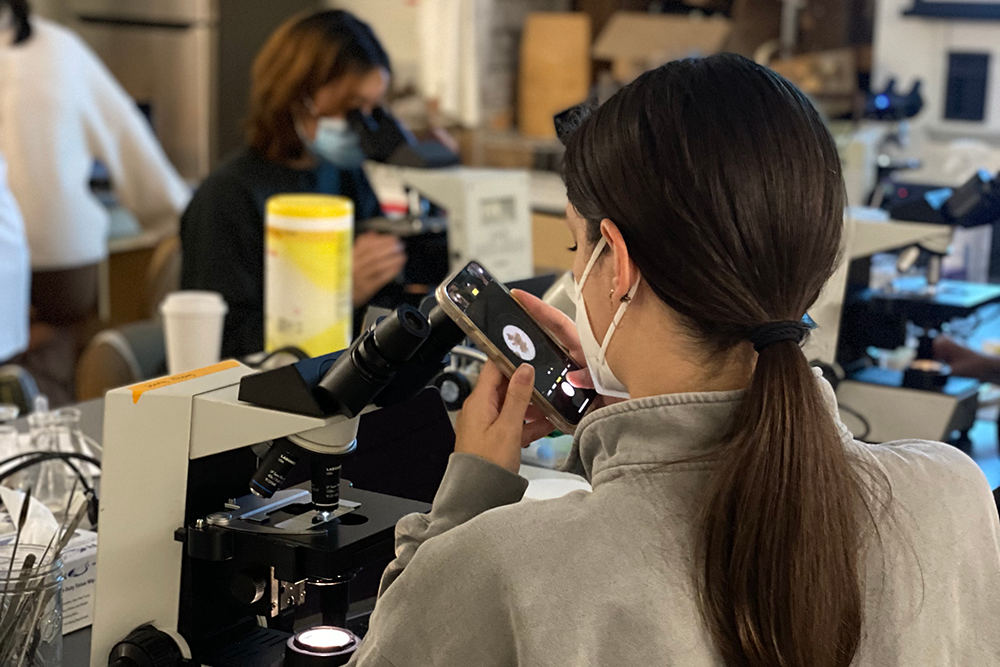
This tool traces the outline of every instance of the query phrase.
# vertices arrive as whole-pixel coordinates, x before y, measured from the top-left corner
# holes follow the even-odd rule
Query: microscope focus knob
[[[472,393],[472,384],[466,375],[458,371],[445,371],[434,379],[433,383],[439,390],[446,407],[450,411],[456,411],[462,408],[465,401]]]
[[[235,600],[246,605],[251,605],[260,601],[263,597],[267,588],[267,582],[261,577],[246,573],[241,573],[234,576],[230,583],[230,591]]]
[[[109,656],[109,667],[181,667],[183,656],[175,641],[165,633],[147,625],[136,629],[114,647]]]

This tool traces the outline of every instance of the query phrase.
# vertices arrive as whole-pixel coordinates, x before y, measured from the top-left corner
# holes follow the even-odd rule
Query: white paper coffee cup
[[[166,341],[168,371],[172,375],[210,366],[220,361],[224,320],[229,308],[220,293],[207,291],[180,291],[169,294],[159,307],[163,316]]]

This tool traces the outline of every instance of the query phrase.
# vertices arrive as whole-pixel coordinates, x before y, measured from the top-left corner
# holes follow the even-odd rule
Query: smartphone
[[[513,297],[507,288],[477,262],[473,261],[458,271],[438,287],[435,297],[443,309],[458,325],[509,378],[521,363],[530,363],[535,369],[534,403],[561,432],[572,433],[583,417],[593,405],[597,397],[595,390],[575,388],[567,381],[567,374],[580,368],[558,344],[542,329]]]

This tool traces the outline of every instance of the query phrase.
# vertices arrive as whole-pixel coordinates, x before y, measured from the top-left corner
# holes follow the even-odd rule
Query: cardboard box
[[[514,132],[500,132],[478,129],[466,131],[462,137],[462,145],[463,165],[475,167],[504,168],[538,170],[556,170],[561,162],[565,149],[557,139],[543,139],[527,137]]]
[[[770,62],[769,67],[793,83],[807,94],[817,96],[853,96],[858,90],[857,77],[858,73],[857,54],[853,48],[847,48],[830,51],[805,54]]]
[[[523,136],[555,138],[553,119],[554,115],[587,99],[591,82],[591,21],[588,15],[580,13],[540,13],[529,14],[525,21],[521,44],[518,107],[518,127]]]
[[[64,573],[63,592],[63,635],[91,626],[93,621],[94,599],[96,588],[97,532],[78,530],[75,537],[69,542],[63,553],[63,569]]]
[[[533,251],[533,261],[537,273],[545,273],[551,271],[562,272],[572,269],[575,256],[569,249],[573,244],[573,237],[566,224],[565,217],[540,213],[532,213]]]
[[[805,54],[770,62],[769,67],[787,79],[813,98],[824,113],[831,117],[841,116],[854,110],[858,93],[858,57],[854,48],[846,48],[829,51]]]
[[[687,57],[711,55],[720,52],[733,27],[731,21],[719,16],[652,14],[637,12],[618,12],[613,16],[599,36],[592,49],[593,59],[611,62],[615,79],[622,83],[628,83],[644,72],[670,61]]]

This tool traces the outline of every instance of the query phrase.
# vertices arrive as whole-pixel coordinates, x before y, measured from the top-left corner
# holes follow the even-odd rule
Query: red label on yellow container
[[[133,404],[137,403],[142,394],[148,391],[180,383],[189,380],[202,377],[233,368],[239,367],[239,361],[231,360],[227,360],[214,365],[191,371],[162,378],[131,386],[133,400]]]

